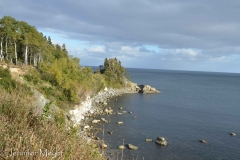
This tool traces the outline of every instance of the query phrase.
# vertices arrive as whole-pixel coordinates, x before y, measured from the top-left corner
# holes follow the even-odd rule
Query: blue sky
[[[92,1],[94,0],[84,1],[80,0],[62,1],[53,0],[49,1],[45,0],[40,1],[24,0],[20,1],[14,0],[0,2],[0,15],[7,15],[25,21],[34,26],[46,35],[51,37],[53,43],[66,44],[69,53],[80,58],[81,65],[89,65],[98,66],[103,63],[105,58],[117,57],[125,67],[182,70],[225,72],[235,72],[240,73],[240,20],[238,15],[240,15],[240,1],[236,0],[229,1],[221,0],[214,0],[210,1],[204,0],[197,1],[187,0],[178,1],[174,0],[118,0],[112,1],[106,0]]]

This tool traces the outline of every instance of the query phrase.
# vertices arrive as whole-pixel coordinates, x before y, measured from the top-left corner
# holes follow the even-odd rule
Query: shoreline
[[[101,106],[107,106],[109,101],[115,97],[119,97],[125,94],[152,94],[156,94],[161,93],[160,91],[155,88],[148,85],[138,85],[137,83],[129,82],[128,83],[128,87],[124,87],[117,89],[109,88],[105,87],[104,91],[101,91],[91,98],[88,94],[86,100],[81,103],[80,105],[76,105],[74,110],[69,110],[70,116],[71,114],[71,119],[74,123],[75,125],[84,123],[81,121],[87,118],[85,117],[92,117],[97,115],[108,114],[109,111],[105,110],[102,109]]]
[[[129,87],[124,87],[117,89],[110,88],[106,88],[102,91],[99,92],[94,96],[91,99],[89,95],[88,95],[85,101],[80,104],[82,105],[77,106],[78,108],[69,111],[72,117],[71,121],[74,121],[76,126],[77,124],[81,126],[81,128],[79,131],[79,135],[80,135],[89,142],[92,142],[101,148],[102,146],[106,145],[106,149],[104,157],[112,157],[112,156],[115,152],[116,151],[112,152],[112,150],[108,150],[108,144],[102,139],[96,135],[100,132],[104,132],[103,129],[100,124],[108,123],[112,123],[112,122],[100,117],[104,116],[104,117],[109,114],[117,114],[117,112],[112,111],[115,110],[114,105],[108,103],[116,100],[124,95],[129,94],[157,94],[161,93],[160,91],[148,85],[138,85],[137,83],[127,82],[129,83]]]

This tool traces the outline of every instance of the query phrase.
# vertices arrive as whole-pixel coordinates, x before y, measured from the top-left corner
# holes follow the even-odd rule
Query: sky
[[[43,0],[39,1],[31,0],[2,0],[0,3],[0,16],[11,16],[19,20],[25,21],[36,28],[45,35],[51,37],[53,43],[66,44],[69,54],[80,58],[81,65],[96,66],[103,64],[105,58],[116,58],[120,60],[125,67],[134,68],[166,69],[173,70],[207,71],[214,72],[231,72],[240,73],[240,0],[234,0],[229,1],[225,0],[165,0],[62,0]]]

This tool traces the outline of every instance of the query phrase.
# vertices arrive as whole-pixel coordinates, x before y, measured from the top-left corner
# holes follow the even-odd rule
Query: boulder
[[[104,123],[108,123],[108,122],[105,118],[101,118],[101,119]]]
[[[89,129],[90,127],[91,126],[88,125],[84,126],[84,129]]]
[[[106,109],[103,111],[107,114],[109,114],[109,110],[107,109]]]
[[[91,122],[94,124],[100,123],[100,120],[96,120],[96,119]]]
[[[125,147],[122,145],[121,145],[117,148],[123,150]]]
[[[138,149],[138,147],[131,144],[128,144],[127,146],[129,149],[136,150]]]
[[[207,143],[207,141],[205,140],[199,140],[199,142],[203,143]]]
[[[154,140],[150,139],[146,139],[146,142],[152,142]]]
[[[124,122],[121,121],[117,122],[117,124],[124,124],[122,123]]]
[[[236,133],[230,133],[231,136],[236,136]]]
[[[167,142],[165,138],[163,137],[157,137],[156,141],[155,142],[155,143],[160,145],[165,146],[167,145]]]
[[[107,148],[107,144],[103,143],[101,144],[101,148]]]
[[[159,93],[161,92],[156,89],[148,85],[139,85],[140,91],[139,89],[139,93]]]

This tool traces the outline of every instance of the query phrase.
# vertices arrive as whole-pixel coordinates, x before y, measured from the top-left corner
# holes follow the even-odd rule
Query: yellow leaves
[[[55,76],[56,80],[59,85],[62,85],[63,81],[63,79],[62,72],[58,70],[57,72],[56,70]]]

